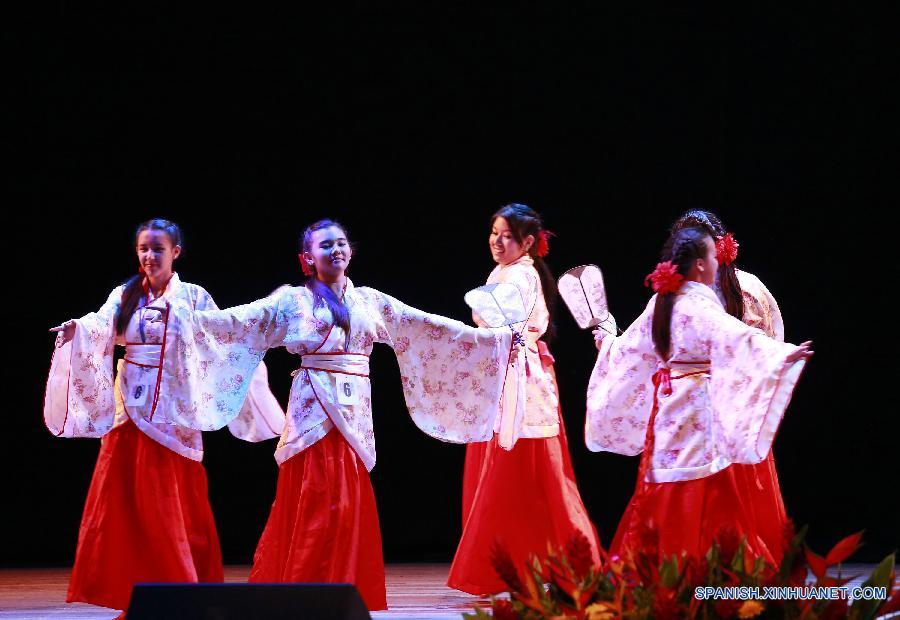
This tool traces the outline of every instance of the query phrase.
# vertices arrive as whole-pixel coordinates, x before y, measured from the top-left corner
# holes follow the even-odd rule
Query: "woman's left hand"
[[[57,338],[56,345],[58,348],[69,342],[74,338],[76,327],[76,322],[73,320],[69,320],[56,327],[50,329],[49,331],[57,333]]]
[[[610,335],[607,331],[600,327],[597,327],[592,333],[594,337],[596,349],[600,350],[602,346],[602,342],[605,337]]]
[[[798,346],[785,360],[789,363],[793,363],[802,359],[809,359],[814,353],[812,349],[812,341],[805,341]]]

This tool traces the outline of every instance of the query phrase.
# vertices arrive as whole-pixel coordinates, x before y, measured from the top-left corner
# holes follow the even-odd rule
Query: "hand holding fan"
[[[558,291],[581,329],[596,327],[614,335],[618,332],[614,317],[609,313],[604,282],[601,270],[595,265],[583,265],[566,271],[558,280]]]
[[[464,297],[465,301],[487,326],[494,328],[508,326],[514,331],[516,344],[523,344],[521,335],[512,328],[513,324],[526,321],[529,315],[519,289],[513,284],[501,282],[482,286],[468,292]]]

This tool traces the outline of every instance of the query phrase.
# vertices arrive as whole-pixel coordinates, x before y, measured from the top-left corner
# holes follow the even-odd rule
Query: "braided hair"
[[[724,297],[726,311],[739,320],[743,320],[745,309],[742,290],[737,276],[735,264],[733,263],[727,265],[720,261],[717,276],[717,283]],[[727,230],[718,216],[711,212],[697,209],[693,209],[684,213],[672,226],[670,234],[673,234],[684,228],[690,227],[703,229],[715,240],[726,235]]]
[[[672,234],[667,241],[661,255],[661,261],[671,261],[681,275],[686,277],[695,260],[707,257],[706,238],[712,236],[703,228],[696,228],[683,228]],[[668,360],[671,346],[671,321],[675,295],[671,293],[658,293],[655,302],[652,326],[652,336],[656,352],[664,360]]]
[[[349,309],[330,287],[317,278],[315,271],[315,265],[309,266],[311,274],[307,276],[304,286],[312,292],[314,298],[313,307],[320,306],[326,306],[331,312],[334,322],[344,330],[346,336],[345,343],[349,343],[351,325],[350,320]],[[345,237],[349,237],[346,227],[334,220],[325,218],[309,225],[304,231],[300,239],[300,252],[310,252],[312,248],[312,235],[316,231],[334,226],[344,232]]]

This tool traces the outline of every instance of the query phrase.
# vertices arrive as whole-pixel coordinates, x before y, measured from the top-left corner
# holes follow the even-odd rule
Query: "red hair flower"
[[[729,232],[724,236],[718,237],[716,241],[717,261],[721,264],[728,266],[735,261],[738,255],[738,251],[739,245],[734,238],[734,234]]]
[[[541,258],[546,257],[549,253],[549,238],[557,236],[553,232],[546,230],[540,230],[537,244],[536,255]]]
[[[312,267],[301,255],[299,258],[301,269],[303,273],[306,277],[312,277],[314,274]]]
[[[666,261],[657,264],[656,268],[652,273],[647,275],[644,282],[645,286],[651,286],[653,291],[662,295],[677,292],[684,280],[684,276],[677,271],[677,266],[670,261]]]

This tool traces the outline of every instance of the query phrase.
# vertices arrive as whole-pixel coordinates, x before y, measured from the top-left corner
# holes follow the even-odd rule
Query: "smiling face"
[[[517,260],[528,252],[534,242],[534,235],[527,235],[520,244],[516,239],[506,219],[498,216],[493,220],[489,240],[489,246],[493,260],[500,265],[507,265]]]
[[[332,281],[343,275],[347,268],[352,256],[352,250],[344,230],[337,226],[329,226],[312,232],[308,246],[301,255],[301,260],[305,261],[307,265],[311,266],[318,278],[322,280]]]
[[[136,245],[136,251],[141,269],[151,282],[166,282],[171,277],[173,270],[173,262],[180,255],[181,247],[174,244],[168,233],[163,230],[145,229],[138,234]]]

